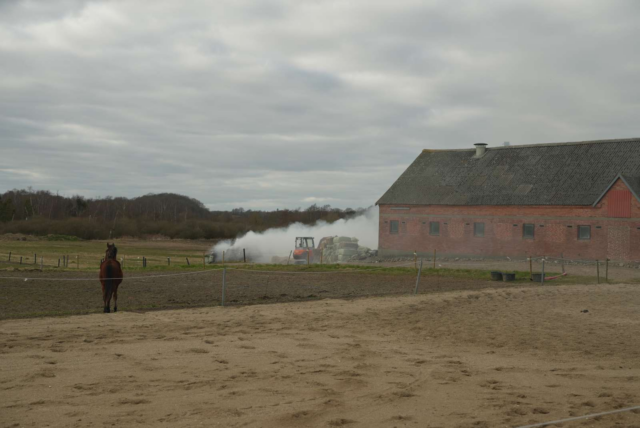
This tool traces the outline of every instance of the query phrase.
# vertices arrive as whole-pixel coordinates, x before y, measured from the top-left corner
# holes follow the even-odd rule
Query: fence
[[[417,273],[403,266],[393,272],[385,273],[380,268],[368,269],[363,268],[341,269],[328,272],[278,271],[250,269],[241,269],[237,267],[208,266],[204,269],[171,273],[143,271],[125,271],[124,281],[120,287],[119,308],[127,310],[140,310],[221,305],[249,304],[311,300],[327,297],[350,297],[374,295],[410,293]],[[61,271],[52,270],[8,271],[0,271],[0,318],[28,316],[32,314],[73,314],[94,312],[101,308],[102,300],[97,271],[94,275],[75,270]]]
[[[555,257],[534,257],[526,258],[479,260],[460,259],[456,260],[436,260],[435,266],[439,269],[472,269],[493,270],[503,272],[529,272],[529,276],[535,276],[540,279],[543,270],[546,278],[557,279],[556,277],[565,274],[566,278],[575,280],[585,284],[615,282],[636,281],[640,279],[640,265],[627,263],[613,262],[609,260],[584,260],[566,259]],[[432,263],[433,259],[428,261]]]
[[[544,256],[543,257],[490,259],[439,258],[433,257],[424,259],[425,268],[440,269],[471,269],[494,270],[510,272],[514,271],[536,273],[541,273],[543,261],[546,273],[565,273],[569,276],[581,277],[588,283],[634,280],[640,276],[640,264],[613,262],[606,260],[575,260]],[[60,254],[30,254],[9,252],[0,254],[0,269],[4,266],[46,268],[65,268],[69,269],[90,268],[97,268],[102,260],[98,255]],[[211,256],[206,254],[185,256],[167,255],[142,256],[121,254],[118,258],[124,268],[138,268],[188,266],[207,266],[213,263]],[[241,262],[246,263],[248,259],[244,250],[234,258],[227,257],[226,263]],[[414,257],[412,262],[417,271],[418,258]],[[350,263],[369,265],[371,263],[363,263],[355,260]],[[217,264],[225,264],[224,254]],[[285,261],[288,257],[280,257]]]
[[[68,254],[17,253],[10,250],[8,253],[0,253],[0,265],[32,265],[42,268],[86,268],[97,267],[103,259],[95,254],[88,255]],[[185,265],[205,265],[214,263],[215,259],[212,254],[197,255],[193,254],[179,256],[170,254],[163,256],[128,255],[121,253],[118,259],[123,267],[132,267],[143,268],[160,266]],[[248,262],[246,250],[242,248],[242,252],[237,251],[227,255],[227,262]],[[223,250],[221,262],[225,263],[225,254]]]
[[[62,254],[50,254],[34,253],[32,254],[9,252],[7,253],[0,253],[0,268],[4,266],[25,267],[33,266],[39,268],[68,268],[72,269],[89,268],[97,268],[102,261],[101,257],[94,255]],[[162,266],[168,266],[197,265],[204,266],[210,262],[206,255],[202,256],[177,256],[173,255],[163,256],[132,256],[122,255],[117,258],[125,268],[142,268]]]
[[[380,266],[371,265],[346,267],[336,266],[298,266],[282,267],[273,265],[262,268],[249,264],[216,264],[173,271],[128,270],[125,263],[125,279],[121,287],[118,306],[125,310],[141,310],[219,305],[238,305],[315,300],[325,298],[347,298],[368,296],[405,295],[457,290],[472,290],[490,287],[510,287],[515,283],[490,281],[492,271],[517,272],[515,285],[531,285],[531,274],[545,270],[546,280],[540,284],[595,284],[614,281],[637,282],[640,274],[638,269],[624,265],[591,261],[570,261],[548,257],[544,258],[493,260],[415,260],[402,263],[384,263]],[[72,269],[65,270],[50,269],[0,270],[0,318],[22,317],[32,314],[67,314],[95,312],[100,310],[102,303],[98,274]],[[64,259],[73,261],[73,257]]]

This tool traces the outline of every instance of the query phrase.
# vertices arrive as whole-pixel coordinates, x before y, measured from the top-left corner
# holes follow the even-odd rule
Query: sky
[[[493,146],[591,140],[640,137],[640,0],[566,0],[504,1],[324,0],[100,1],[60,0],[34,1],[0,0],[0,191],[30,187],[68,195],[133,197],[151,193],[173,192],[194,197],[213,210],[297,208],[313,204],[355,208],[373,205],[423,149],[471,148],[480,141]]]

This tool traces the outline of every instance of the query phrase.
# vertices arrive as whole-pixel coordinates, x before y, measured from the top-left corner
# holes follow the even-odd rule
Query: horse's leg
[[[117,295],[118,285],[115,285],[113,294],[114,302],[114,308],[113,312],[117,312]]]
[[[105,285],[104,281],[101,281],[102,285],[103,301],[103,309],[104,313],[108,313],[109,312],[109,308],[107,305],[107,298]]]
[[[111,297],[112,299],[113,291],[108,289],[111,287],[107,286],[106,311],[106,313],[110,313]],[[113,287],[113,285],[110,286]]]

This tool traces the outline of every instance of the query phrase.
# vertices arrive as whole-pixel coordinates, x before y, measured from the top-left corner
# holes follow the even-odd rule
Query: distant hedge
[[[0,233],[21,233],[26,235],[53,236],[52,240],[69,240],[73,237],[88,240],[118,238],[128,236],[142,238],[155,235],[160,235],[174,239],[227,239],[234,238],[251,230],[257,232],[276,227],[285,227],[294,223],[313,224],[321,219],[330,223],[339,219],[357,215],[365,210],[342,209],[313,205],[305,209],[266,211],[257,211],[238,208],[228,211],[211,211],[200,201],[186,196],[168,193],[160,194],[150,194],[135,198],[111,197],[88,199],[81,196],[66,197],[46,191],[26,190],[10,190],[0,195]]]

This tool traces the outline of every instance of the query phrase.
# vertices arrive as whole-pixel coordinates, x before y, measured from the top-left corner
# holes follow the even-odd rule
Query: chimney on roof
[[[475,157],[478,158],[483,157],[486,152],[487,143],[477,143],[473,145],[476,147],[476,153]]]

